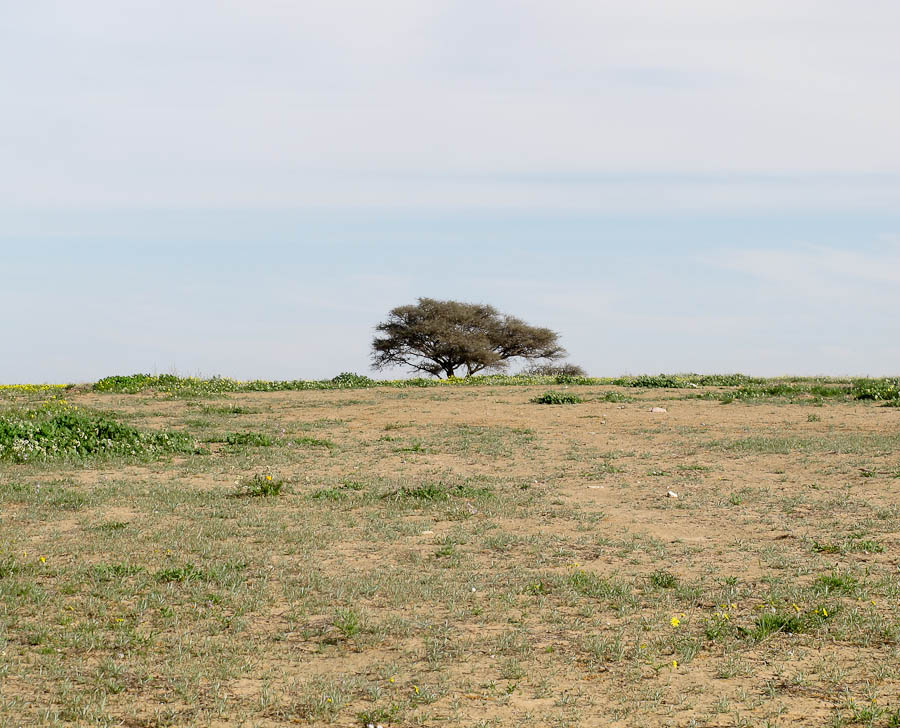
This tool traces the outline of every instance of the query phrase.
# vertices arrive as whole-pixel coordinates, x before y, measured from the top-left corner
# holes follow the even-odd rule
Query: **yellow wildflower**
[[[673,618],[669,621],[673,627],[677,627],[680,625],[680,621],[678,617],[671,617]]]

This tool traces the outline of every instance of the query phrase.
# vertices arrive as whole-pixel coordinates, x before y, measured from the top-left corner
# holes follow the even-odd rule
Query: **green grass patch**
[[[413,486],[402,486],[383,495],[384,498],[397,501],[414,501],[424,502],[447,501],[453,498],[491,498],[495,495],[493,489],[489,487],[477,487],[465,484],[452,485],[438,482],[436,483],[425,483]]]
[[[305,447],[319,447],[329,449],[329,450],[338,447],[332,440],[310,437],[300,437],[290,440],[293,444]]]
[[[271,437],[263,433],[249,432],[243,432],[239,433],[230,433],[226,435],[226,444],[233,446],[243,446],[266,447],[272,446],[274,443]]]
[[[779,633],[786,634],[799,634],[813,631],[830,619],[836,614],[837,608],[822,605],[814,610],[802,611],[795,609],[793,613],[785,611],[775,611],[763,613],[756,618],[754,627],[750,634],[755,640],[760,641]]]
[[[188,453],[197,451],[197,443],[190,435],[180,432],[145,432],[121,422],[108,414],[71,406],[64,401],[52,401],[34,409],[12,409],[0,414],[0,460],[10,460],[15,462],[42,461],[60,458],[91,458],[115,456],[145,458],[167,453]]]

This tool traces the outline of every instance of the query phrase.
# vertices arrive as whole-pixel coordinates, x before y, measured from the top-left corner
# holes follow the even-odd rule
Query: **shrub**
[[[344,372],[332,378],[331,383],[339,388],[365,388],[377,386],[377,382],[367,376],[358,374],[351,372]]]
[[[528,376],[542,376],[583,378],[587,376],[586,371],[581,367],[572,363],[563,363],[561,364],[540,364],[529,367],[522,373]]]
[[[550,391],[531,399],[531,403],[556,405],[563,404],[574,404],[581,403],[585,400],[573,393]]]

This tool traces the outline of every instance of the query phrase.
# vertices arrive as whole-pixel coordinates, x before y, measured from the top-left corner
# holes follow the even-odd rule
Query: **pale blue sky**
[[[0,35],[0,253],[1,382],[86,381],[114,373],[146,371],[270,378],[319,378],[350,370],[366,372],[372,328],[390,308],[422,296],[481,301],[559,331],[572,359],[596,375],[666,371],[740,371],[757,374],[895,374],[900,372],[900,148],[895,141],[900,122],[900,5],[892,2],[683,2],[363,2],[344,0],[321,2],[33,2],[6,9]]]

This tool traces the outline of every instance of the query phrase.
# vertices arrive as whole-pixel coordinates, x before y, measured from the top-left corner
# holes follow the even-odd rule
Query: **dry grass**
[[[76,406],[114,411],[141,430],[187,430],[202,443],[200,454],[165,455],[151,461],[87,460],[0,465],[0,725],[219,726],[339,725],[558,726],[900,725],[900,580],[897,568],[900,501],[900,409],[840,400],[818,406],[765,399],[727,404],[668,391],[582,386],[568,389],[586,401],[561,408],[530,403],[545,387],[269,392],[200,399],[69,392]],[[8,400],[37,400],[53,393],[16,391]]]

